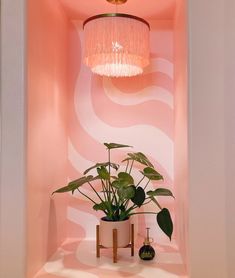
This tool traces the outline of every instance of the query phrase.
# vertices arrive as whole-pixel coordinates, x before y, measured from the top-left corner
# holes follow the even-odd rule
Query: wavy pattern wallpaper
[[[105,78],[93,75],[82,63],[82,44],[83,40],[81,22],[75,21],[70,27],[69,46],[69,89],[68,98],[69,102],[68,115],[69,123],[68,130],[69,134],[68,143],[69,180],[79,177],[84,170],[98,161],[102,162],[107,160],[105,147],[102,142],[114,142],[132,145],[134,151],[141,151],[145,153],[164,177],[164,181],[156,183],[149,184],[149,190],[162,185],[174,191],[174,98],[174,91],[173,36],[172,26],[164,23],[163,26],[157,22],[157,27],[151,29],[151,63],[142,76],[131,78],[115,79]],[[113,277],[146,278],[153,278],[157,277],[168,278],[186,277],[184,267],[178,249],[175,231],[171,242],[157,227],[155,216],[142,216],[134,217],[136,239],[135,246],[135,256],[131,257],[128,250],[122,248],[118,249],[118,264],[112,264],[111,250],[101,250],[101,257],[97,259],[95,253],[95,227],[99,222],[100,214],[93,211],[90,203],[79,194],[68,195],[67,224],[68,238],[53,257],[45,264],[43,269],[36,277],[47,278],[52,277],[107,278]],[[150,234],[154,239],[154,244],[156,252],[156,260],[146,262],[139,259],[138,250],[143,243],[146,226],[151,227]],[[164,198],[161,203],[170,209],[174,220],[175,203],[172,198]],[[112,159],[120,163],[123,153],[113,150]],[[134,168],[137,180],[139,168]],[[149,206],[147,210],[157,208]],[[88,194],[93,194],[90,190]]]
[[[114,142],[132,145],[135,151],[141,151],[147,155],[164,177],[163,185],[173,190],[174,171],[173,166],[173,152],[174,144],[173,131],[174,99],[173,94],[174,86],[173,79],[174,75],[173,56],[173,34],[170,28],[151,30],[151,62],[142,76],[130,78],[105,78],[91,74],[90,70],[82,64],[82,46],[83,36],[80,22],[74,22],[70,36],[69,82],[70,86],[69,94],[69,139],[68,143],[69,179],[74,179],[83,173],[85,169],[98,161],[107,161],[106,152],[103,142]],[[70,196],[69,204],[67,212],[69,237],[95,238],[95,225],[99,220],[99,214],[93,211],[90,204],[80,195],[75,194]],[[156,228],[155,217],[147,216],[138,216],[133,220],[136,224],[136,231],[139,235],[144,236],[146,225],[151,227],[152,236],[157,240],[169,244],[168,240],[161,231]],[[170,198],[163,203],[170,208],[174,218],[174,203]],[[120,157],[114,151],[112,158],[120,161]],[[157,184],[149,184],[149,190],[161,184]],[[135,174],[138,178],[138,168]]]

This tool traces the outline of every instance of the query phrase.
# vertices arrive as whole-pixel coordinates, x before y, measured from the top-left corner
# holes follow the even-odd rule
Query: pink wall
[[[106,161],[106,152],[102,142],[118,142],[133,145],[135,151],[139,150],[149,156],[165,178],[165,186],[173,190],[174,168],[173,153],[174,143],[174,102],[173,93],[174,89],[173,38],[172,21],[153,21],[151,33],[151,64],[142,76],[131,78],[116,79],[104,78],[92,75],[89,69],[83,65],[81,58],[83,37],[81,22],[74,22],[74,26],[70,33],[70,63],[69,74],[70,78],[69,101],[69,145],[68,149],[69,163],[69,178],[73,179],[81,175],[84,170],[98,161]],[[79,195],[70,196],[68,211],[68,232],[70,237],[78,237],[95,238],[95,223],[98,223],[99,215],[93,211],[91,205]],[[156,227],[155,217],[147,217],[143,219],[139,218],[139,222],[146,222],[152,229],[152,235],[158,242],[169,244],[168,239]],[[169,198],[165,203],[174,215],[174,202]],[[143,223],[138,226],[143,237]]]
[[[190,105],[189,110],[190,142],[189,147],[191,154],[190,165],[190,190],[189,194],[190,212],[190,260],[191,278],[206,277],[233,277],[234,271],[233,255],[234,237],[234,200],[234,171],[233,167],[234,163],[234,96],[232,88],[234,88],[234,34],[233,30],[234,22],[234,0],[216,0],[212,10],[210,2],[189,0],[190,52],[190,78],[189,87]],[[1,217],[1,224],[7,237],[1,238],[1,257],[4,269],[1,266],[1,277],[23,277],[24,243],[24,216],[24,210],[20,211],[24,206],[24,196],[20,195],[24,190],[23,182],[25,173],[22,161],[10,145],[14,145],[22,155],[24,142],[19,142],[19,134],[15,135],[18,129],[24,129],[24,61],[24,1],[2,0],[2,37],[5,38],[1,54],[1,64],[5,65],[4,72],[7,78],[2,78],[3,89],[1,92],[3,112],[2,123],[3,139],[4,153],[1,169],[4,174],[1,178],[1,206],[4,217],[4,223]],[[41,177],[48,177],[48,169],[42,169],[50,155],[44,151],[44,157],[40,158],[42,162],[34,172],[33,164],[38,164],[40,155],[33,145],[37,143],[29,138],[28,148],[33,150],[31,160],[29,176],[31,183],[28,194],[29,210],[29,240],[34,243],[38,253],[38,258],[32,252],[32,246],[28,245],[29,257],[34,256],[29,261],[34,267],[43,261],[40,246],[43,241],[40,235],[46,239],[45,231],[48,227],[47,223],[43,223],[49,213],[42,216],[38,214],[38,207],[48,207],[47,193],[42,200],[39,185]],[[45,10],[42,6],[46,1],[28,1],[32,12],[29,23],[35,22],[30,28],[45,25],[45,30],[39,32],[41,39],[45,34],[49,25],[44,23]],[[41,112],[40,119],[44,113],[41,101],[38,106],[34,103],[29,112],[29,134],[36,133],[35,126],[39,126],[38,121],[32,122],[30,115],[36,115],[39,108]],[[34,31],[28,35],[31,42],[35,46],[38,63],[37,67],[45,69],[40,58],[52,58],[39,52],[37,36]],[[34,78],[40,79],[36,87],[29,78],[29,100],[32,104],[33,92],[46,83],[43,78],[34,74]],[[53,88],[45,98],[51,100],[52,95],[55,96]],[[45,138],[45,130],[44,125],[40,130],[40,134]],[[40,91],[34,96],[36,101],[44,92]],[[9,209],[12,204],[20,210]],[[37,19],[39,14],[43,15],[43,20]],[[29,54],[33,56],[33,50],[29,48]],[[45,107],[47,112],[49,103],[45,102]],[[41,175],[35,178],[39,170]],[[8,178],[14,171],[14,177]],[[14,256],[14,267],[12,263],[12,256]],[[32,34],[36,41],[32,42]],[[55,32],[50,37],[55,38]],[[54,1],[54,8],[58,7]],[[44,53],[50,50],[43,49]],[[47,140],[41,139],[44,144]],[[35,3],[35,9],[31,5]],[[29,72],[31,78],[33,72]],[[20,132],[21,141],[23,136]]]
[[[177,239],[182,256],[185,264],[188,264],[188,190],[188,85],[187,74],[188,76],[187,67],[188,60],[187,51],[187,21],[186,0],[179,0],[177,4],[175,15],[174,30],[174,44],[175,78],[175,99],[174,105],[175,109],[174,120],[174,128],[175,142],[174,155],[176,199]]]
[[[54,200],[49,196],[54,188],[66,183],[67,163],[67,55],[68,24],[67,20],[57,1],[49,0],[32,1],[32,0],[28,2],[28,79],[27,150],[28,155],[27,160],[27,271],[27,277],[32,278],[37,270],[41,267],[48,258],[57,248],[66,237],[65,223],[66,215],[66,198],[59,196]]]
[[[69,23],[59,6],[48,0],[36,4],[32,1],[29,5],[28,78],[28,192],[28,277],[32,277],[35,272],[54,251],[66,237],[89,238],[95,238],[95,223],[98,223],[99,215],[93,211],[90,204],[79,195],[57,195],[52,200],[49,195],[54,189],[66,183],[66,159],[69,159],[68,175],[69,179],[73,179],[80,175],[89,166],[98,161],[106,160],[106,154],[103,142],[117,142],[129,144],[134,146],[134,151],[142,151],[149,157],[165,178],[163,184],[174,192],[174,73],[173,30],[172,21],[151,21],[151,63],[142,76],[125,79],[118,79],[102,78],[91,74],[90,70],[82,64],[82,47],[83,37],[80,21]],[[136,217],[134,221],[138,227],[138,231],[143,237],[145,225],[152,227],[152,235],[159,244],[175,245],[175,233],[171,244],[167,238],[156,226],[156,217]],[[169,198],[162,202],[171,210],[174,219],[174,200]],[[69,61],[69,68],[67,73],[67,57]],[[151,184],[149,189],[153,188],[157,185]]]

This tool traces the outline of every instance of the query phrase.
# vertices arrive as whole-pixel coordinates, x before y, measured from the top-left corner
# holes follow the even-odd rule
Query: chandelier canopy
[[[92,72],[101,75],[112,77],[123,77],[139,75],[143,73],[143,68],[149,64],[149,33],[150,27],[147,21],[141,18],[132,15],[120,13],[111,13],[109,14],[101,14],[90,17],[83,23],[85,44],[84,49],[84,61],[87,66],[90,67]],[[106,0],[110,2],[112,1],[118,4],[117,0]]]

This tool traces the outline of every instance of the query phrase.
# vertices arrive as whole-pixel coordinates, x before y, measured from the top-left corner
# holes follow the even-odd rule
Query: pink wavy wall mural
[[[98,161],[106,161],[106,151],[102,142],[115,142],[127,144],[134,146],[134,151],[140,151],[145,153],[164,176],[163,185],[174,191],[174,179],[173,156],[174,145],[173,130],[174,113],[173,80],[174,73],[173,56],[173,36],[172,29],[156,30],[151,30],[151,63],[142,76],[131,78],[116,79],[104,78],[90,74],[90,70],[82,64],[82,46],[83,36],[80,22],[74,22],[70,32],[69,87],[69,135],[68,142],[69,180],[75,179],[82,174],[84,170]],[[93,211],[89,202],[81,194],[69,195],[69,203],[67,209],[67,228],[69,240],[64,243],[54,257],[43,268],[48,274],[36,277],[79,277],[83,278],[114,277],[159,277],[164,278],[183,277],[182,263],[177,251],[177,246],[174,237],[171,243],[157,227],[155,217],[149,216],[134,217],[137,238],[136,250],[142,243],[146,225],[151,227],[151,235],[154,239],[158,251],[163,251],[158,256],[156,265],[155,261],[147,265],[126,254],[126,250],[120,249],[119,255],[125,257],[116,264],[112,264],[109,250],[102,250],[102,255],[100,259],[96,260],[94,243],[95,233],[95,225],[99,223],[100,214]],[[174,219],[174,201],[170,200],[162,200],[171,211]],[[120,161],[120,155],[114,152],[112,156],[114,160]],[[151,183],[148,189],[152,189],[161,184]],[[138,168],[135,168],[135,175],[138,180]],[[146,210],[152,209],[151,205]],[[90,190],[88,194],[93,194]]]
[[[172,39],[173,35],[171,29],[159,32],[152,30],[151,35],[151,63],[143,75],[131,78],[105,78],[91,74],[90,70],[81,63],[83,35],[80,22],[75,22],[70,38],[71,55],[69,68],[70,74],[69,138],[68,148],[69,162],[69,179],[77,178],[88,167],[99,161],[106,161],[106,152],[102,142],[118,142],[134,146],[134,151],[141,151],[149,157],[165,178],[163,184],[172,190],[174,173],[173,164],[173,116],[174,112],[173,83],[174,70],[173,63]],[[70,197],[70,203],[68,209],[68,218],[70,223],[69,236],[78,237],[95,238],[95,226],[100,216],[93,212],[90,206],[82,196],[76,194]],[[154,217],[136,217],[135,222],[141,222],[138,227],[140,234],[145,224],[151,227],[156,241],[162,240],[167,244],[167,239],[156,227]],[[173,202],[170,200],[164,203],[169,206],[174,215]],[[119,158],[114,153],[113,159]],[[153,189],[157,184],[150,184]],[[136,168],[136,176],[139,173]]]
[[[174,137],[174,112],[173,79],[174,75],[173,52],[173,33],[171,28],[162,30],[158,29],[151,30],[151,63],[142,76],[131,78],[115,79],[105,78],[93,75],[82,63],[82,48],[83,36],[80,22],[75,22],[70,31],[69,88],[69,128],[68,146],[69,180],[75,179],[82,174],[84,170],[98,161],[107,161],[106,152],[102,142],[115,142],[127,144],[134,146],[134,151],[142,151],[147,155],[164,177],[163,184],[174,192],[174,170],[173,165]],[[157,252],[157,264],[155,260],[147,264],[139,260],[137,254],[131,258],[128,251],[120,248],[118,252],[120,260],[117,264],[113,264],[110,250],[102,250],[101,258],[97,259],[95,253],[95,225],[99,223],[100,214],[92,210],[91,205],[82,195],[76,193],[73,195],[69,194],[69,201],[67,209],[67,239],[55,255],[44,267],[43,271],[35,277],[64,277],[95,278],[118,277],[153,278],[157,277],[166,278],[186,277],[174,235],[172,242],[156,227],[155,217],[149,216],[132,217],[135,224],[136,242],[136,252],[142,244],[146,226],[151,227],[151,235],[154,239]],[[161,200],[171,211],[174,219],[174,201],[170,200]],[[112,158],[116,161],[120,161],[121,156],[113,151]],[[151,183],[148,189],[153,189],[161,183]],[[138,180],[138,168],[135,168],[135,175]],[[88,188],[83,191],[89,191],[89,195],[93,194]],[[157,209],[150,206],[145,209]]]

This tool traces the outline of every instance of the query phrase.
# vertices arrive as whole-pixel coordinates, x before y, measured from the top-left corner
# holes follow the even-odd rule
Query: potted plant
[[[130,242],[129,233],[129,222],[131,216],[139,214],[156,214],[157,223],[163,232],[171,239],[173,229],[173,225],[170,213],[167,208],[162,208],[157,199],[158,196],[169,196],[174,197],[170,190],[162,187],[154,190],[146,190],[150,181],[163,180],[163,176],[157,171],[147,157],[142,152],[135,152],[127,153],[127,155],[122,161],[125,165],[125,170],[120,171],[120,165],[111,161],[111,150],[115,149],[131,147],[132,146],[114,143],[104,143],[108,152],[108,162],[98,163],[84,171],[84,176],[70,182],[64,187],[55,190],[52,194],[57,193],[72,192],[72,195],[76,190],[90,201],[94,210],[103,212],[104,216],[101,220],[100,226],[101,232],[101,244],[106,247],[111,247],[111,233],[109,234],[106,229],[111,225],[111,230],[115,227],[120,235],[118,242],[118,247],[124,247]],[[134,163],[139,163],[142,169],[140,172],[142,176],[141,179],[136,182],[132,174]],[[154,203],[158,209],[156,212],[148,211],[141,212],[135,210],[151,202]],[[95,194],[96,197],[90,196],[83,192],[82,188],[86,183]],[[93,176],[89,174],[91,170],[96,170],[97,174]],[[98,180],[100,184],[100,189],[93,183]],[[124,232],[120,231],[124,225]]]

